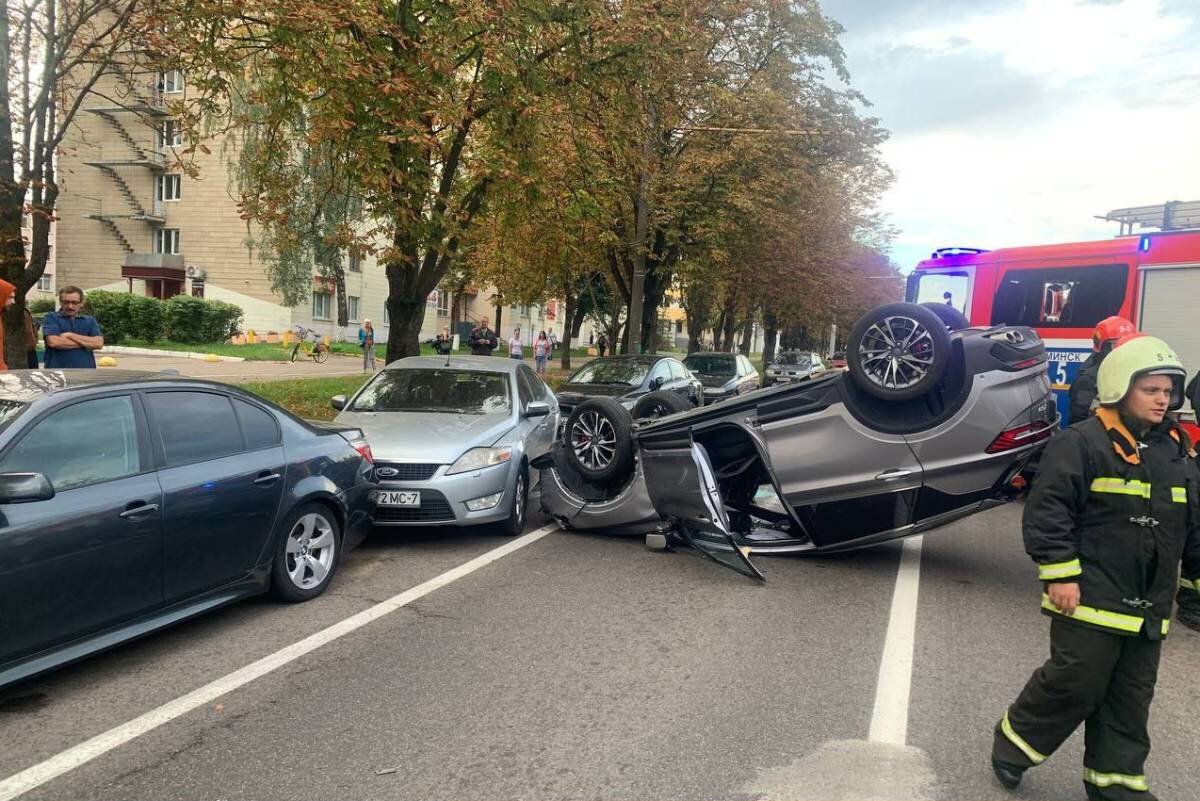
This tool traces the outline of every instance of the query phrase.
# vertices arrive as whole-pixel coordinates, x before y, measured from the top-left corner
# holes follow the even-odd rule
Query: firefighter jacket
[[[1114,409],[1100,408],[1097,415],[1056,435],[1046,448],[1022,519],[1025,549],[1037,564],[1041,581],[1072,581],[1080,584],[1081,600],[1070,621],[1128,635],[1143,633],[1152,640],[1166,635],[1177,587],[1195,585],[1200,578],[1200,478],[1187,438],[1170,419],[1148,431],[1139,443]],[[1048,615],[1061,615],[1044,593],[1042,607]]]
[[[1082,421],[1091,416],[1092,404],[1098,397],[1098,372],[1104,356],[1093,352],[1080,367],[1068,392],[1068,423],[1072,425]]]

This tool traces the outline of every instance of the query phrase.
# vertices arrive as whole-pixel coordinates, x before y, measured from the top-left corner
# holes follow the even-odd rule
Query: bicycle
[[[291,361],[295,362],[301,350],[307,356],[312,358],[317,363],[325,363],[329,357],[330,350],[325,344],[315,339],[319,336],[317,332],[297,325],[298,340],[291,354]],[[311,342],[308,338],[310,334],[315,340]]]

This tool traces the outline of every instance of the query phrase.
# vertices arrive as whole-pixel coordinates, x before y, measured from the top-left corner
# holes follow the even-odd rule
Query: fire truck
[[[962,312],[974,326],[1017,324],[1035,328],[1045,341],[1048,353],[1048,370],[1064,421],[1067,416],[1067,392],[1080,366],[1092,351],[1091,333],[1099,321],[1114,314],[1132,320],[1139,330],[1162,338],[1176,350],[1191,376],[1200,370],[1200,201],[1114,210],[1101,218],[1121,224],[1119,236],[1099,241],[1014,247],[991,250],[961,247],[941,248],[919,263],[907,281],[907,300],[915,302],[946,302]],[[1186,405],[1180,416],[1195,436],[1196,411]],[[1137,233],[1134,228],[1158,230]]]

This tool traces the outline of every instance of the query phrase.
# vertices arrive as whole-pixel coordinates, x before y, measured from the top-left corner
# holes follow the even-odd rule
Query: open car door
[[[713,469],[703,446],[692,441],[686,432],[668,439],[640,443],[640,455],[646,483],[653,505],[659,514],[676,522],[679,536],[699,552],[721,564],[753,578],[764,580],[764,576],[748,559],[749,548],[738,545],[731,530]]]

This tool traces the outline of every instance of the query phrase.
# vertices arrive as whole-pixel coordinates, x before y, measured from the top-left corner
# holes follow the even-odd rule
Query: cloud
[[[1200,197],[1200,72],[1195,68],[1200,32],[1200,4],[1192,0],[997,0],[967,4],[942,0],[830,0],[824,11],[847,26],[843,40],[854,85],[875,105],[871,110],[893,134],[883,153],[899,177],[882,206],[902,232],[893,255],[906,268],[935,247],[956,244],[989,247],[1107,237],[1116,227],[1092,218],[1114,207]]]

